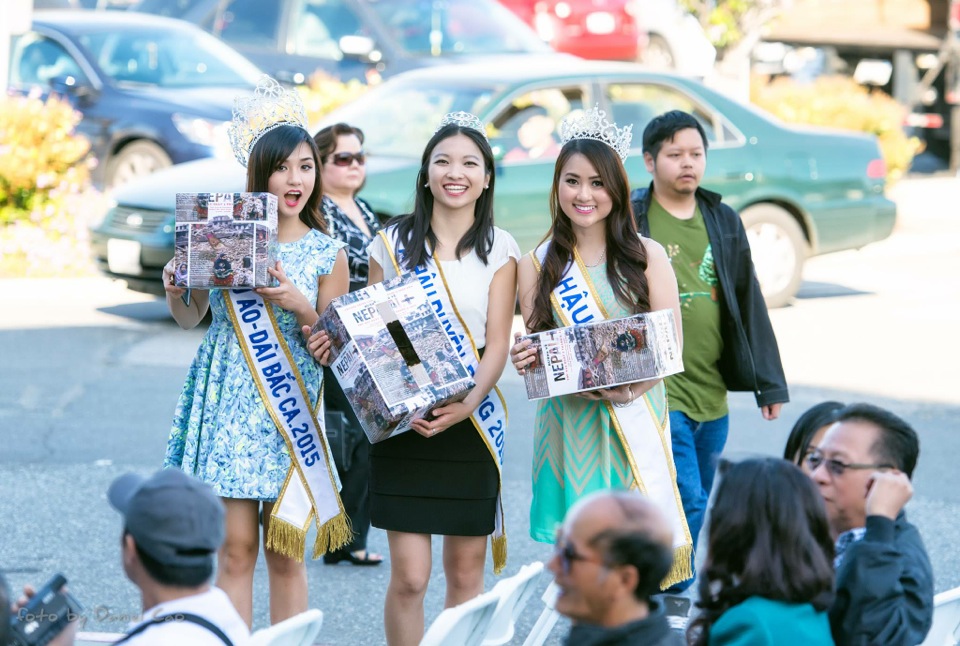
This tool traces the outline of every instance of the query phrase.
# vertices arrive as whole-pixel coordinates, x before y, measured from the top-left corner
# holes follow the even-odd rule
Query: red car
[[[632,0],[498,0],[528,24],[547,42],[556,50],[589,59],[617,60],[637,60],[641,43],[646,34],[639,28]]]

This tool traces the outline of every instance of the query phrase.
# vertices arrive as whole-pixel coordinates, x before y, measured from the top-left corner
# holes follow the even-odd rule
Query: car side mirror
[[[376,44],[373,39],[365,36],[350,35],[341,37],[338,43],[339,48],[345,55],[363,59],[373,59],[376,55]]]
[[[79,80],[75,76],[69,75],[53,76],[48,82],[52,92],[65,97],[73,97],[82,101],[91,97],[96,93],[93,87]]]

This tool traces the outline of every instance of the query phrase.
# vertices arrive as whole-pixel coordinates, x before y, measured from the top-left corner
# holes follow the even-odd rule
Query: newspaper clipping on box
[[[616,386],[637,381],[660,378],[683,371],[682,357],[672,310],[662,310],[653,312],[577,326],[561,328],[523,337],[532,340],[532,346],[537,352],[535,363],[526,368],[524,377],[528,400],[533,400]]]

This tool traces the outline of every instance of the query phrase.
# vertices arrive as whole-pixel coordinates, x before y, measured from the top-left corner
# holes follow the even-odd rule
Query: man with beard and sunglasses
[[[836,598],[829,613],[833,636],[837,644],[852,645],[884,644],[888,646],[920,644],[931,627],[933,610],[933,572],[924,544],[916,527],[907,521],[903,507],[912,496],[911,478],[920,451],[917,433],[903,420],[889,411],[861,402],[843,408],[815,451],[807,455],[807,464],[825,502],[831,531],[836,542]]]
[[[655,646],[679,646],[684,642],[678,633],[673,632],[663,609],[651,596],[660,592],[660,583],[670,569],[673,560],[672,535],[666,516],[649,500],[637,492],[621,490],[606,490],[584,497],[571,508],[557,534],[555,552],[548,565],[560,590],[555,609],[575,622],[565,644],[581,646],[648,645]]]

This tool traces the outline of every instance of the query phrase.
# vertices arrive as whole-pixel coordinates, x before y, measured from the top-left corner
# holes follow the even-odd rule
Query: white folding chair
[[[556,601],[560,593],[560,589],[555,582],[550,582],[541,598],[546,606],[531,631],[524,642],[523,646],[541,646],[543,645],[559,619],[560,615],[555,609]]]
[[[523,566],[516,575],[499,581],[491,591],[500,595],[497,607],[483,642],[483,646],[502,646],[513,639],[515,622],[533,594],[544,567],[543,562],[535,562]]]
[[[933,623],[930,631],[921,646],[957,646],[960,642],[960,586],[953,589],[939,594],[934,597]]]
[[[323,613],[318,609],[309,609],[302,613],[266,628],[257,631],[250,636],[249,646],[312,646],[317,635],[321,631],[323,620]]]
[[[420,646],[448,646],[454,644],[458,646],[481,646],[500,597],[491,590],[452,608],[445,609],[433,622],[420,642]]]

